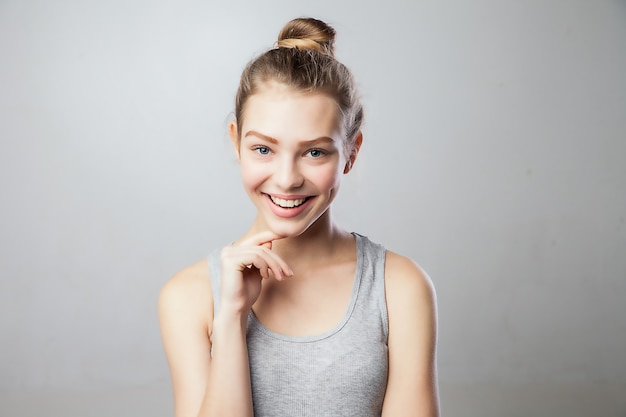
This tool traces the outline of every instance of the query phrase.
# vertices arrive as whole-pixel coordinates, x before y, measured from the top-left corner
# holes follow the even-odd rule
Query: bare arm
[[[163,286],[159,295],[158,308],[162,341],[170,369],[174,397],[175,417],[196,417],[206,392],[209,370],[211,364],[209,330],[213,317],[213,304],[207,262],[203,261],[180,271]]]
[[[213,318],[213,303],[207,262],[200,263],[177,274],[162,288],[159,300],[159,314],[163,343],[171,371],[174,394],[176,417],[207,417],[218,416],[249,417],[253,415],[249,369],[246,341],[246,325],[248,314],[261,289],[261,278],[285,279],[291,272],[287,265],[271,251],[271,240],[276,238],[266,233],[254,236],[238,245],[226,248],[222,251],[220,309]]]
[[[421,269],[410,260],[392,252],[387,252],[385,275],[386,292],[389,320],[389,377],[382,413],[384,417],[394,416],[435,417],[439,416],[439,407],[436,368],[436,297],[431,281]]]
[[[240,416],[253,417],[253,412],[248,355],[246,343],[246,334],[247,314],[232,312],[225,312],[221,310],[214,319],[212,337],[212,357],[205,398],[203,402],[198,416],[206,417],[213,416]]]

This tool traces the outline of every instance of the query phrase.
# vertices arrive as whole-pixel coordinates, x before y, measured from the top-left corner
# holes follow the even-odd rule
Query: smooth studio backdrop
[[[249,59],[272,46],[281,27],[293,17],[310,15],[327,21],[337,29],[337,56],[355,72],[366,108],[365,141],[355,169],[345,179],[334,210],[340,223],[418,261],[432,277],[438,291],[440,320],[439,358],[442,410],[448,416],[626,416],[626,28],[626,1],[312,1],[86,1],[0,0],[0,416],[171,416],[169,376],[158,332],[156,301],[159,288],[173,273],[243,233],[255,213],[240,184],[237,165],[226,132],[240,73]]]

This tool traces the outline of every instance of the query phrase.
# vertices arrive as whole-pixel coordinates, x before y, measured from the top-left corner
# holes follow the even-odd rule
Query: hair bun
[[[303,50],[312,50],[334,56],[334,44],[336,32],[331,26],[320,20],[312,18],[296,18],[285,25],[279,34],[277,43],[276,44],[278,48],[295,48]]]

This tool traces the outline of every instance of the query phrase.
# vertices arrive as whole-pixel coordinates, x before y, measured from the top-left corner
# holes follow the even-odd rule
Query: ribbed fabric
[[[345,416],[366,417],[380,416],[387,382],[388,366],[388,323],[384,285],[385,249],[362,235],[354,234],[357,245],[357,265],[351,297],[346,313],[338,325],[328,332],[316,336],[293,337],[279,334],[265,328],[251,312],[248,320],[247,339],[255,417]],[[209,261],[216,312],[219,304],[219,251],[214,251],[209,257]]]

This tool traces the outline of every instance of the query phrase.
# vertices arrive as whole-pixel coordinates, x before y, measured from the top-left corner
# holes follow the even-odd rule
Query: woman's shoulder
[[[435,294],[434,286],[430,278],[424,270],[415,262],[410,258],[386,249],[385,264],[385,284],[388,301],[392,305],[403,302],[420,301],[430,305],[434,304]]]
[[[437,319],[436,299],[433,284],[424,270],[411,259],[387,250],[385,270],[385,292],[389,323],[388,345],[389,375],[384,405],[384,414],[394,415],[406,409],[422,409],[425,415],[437,415],[436,359]]]
[[[196,312],[204,316],[206,312],[212,313],[212,296],[210,276],[208,260],[204,259],[181,269],[166,281],[161,288],[158,301],[159,307],[159,311],[170,310],[192,312]]]

